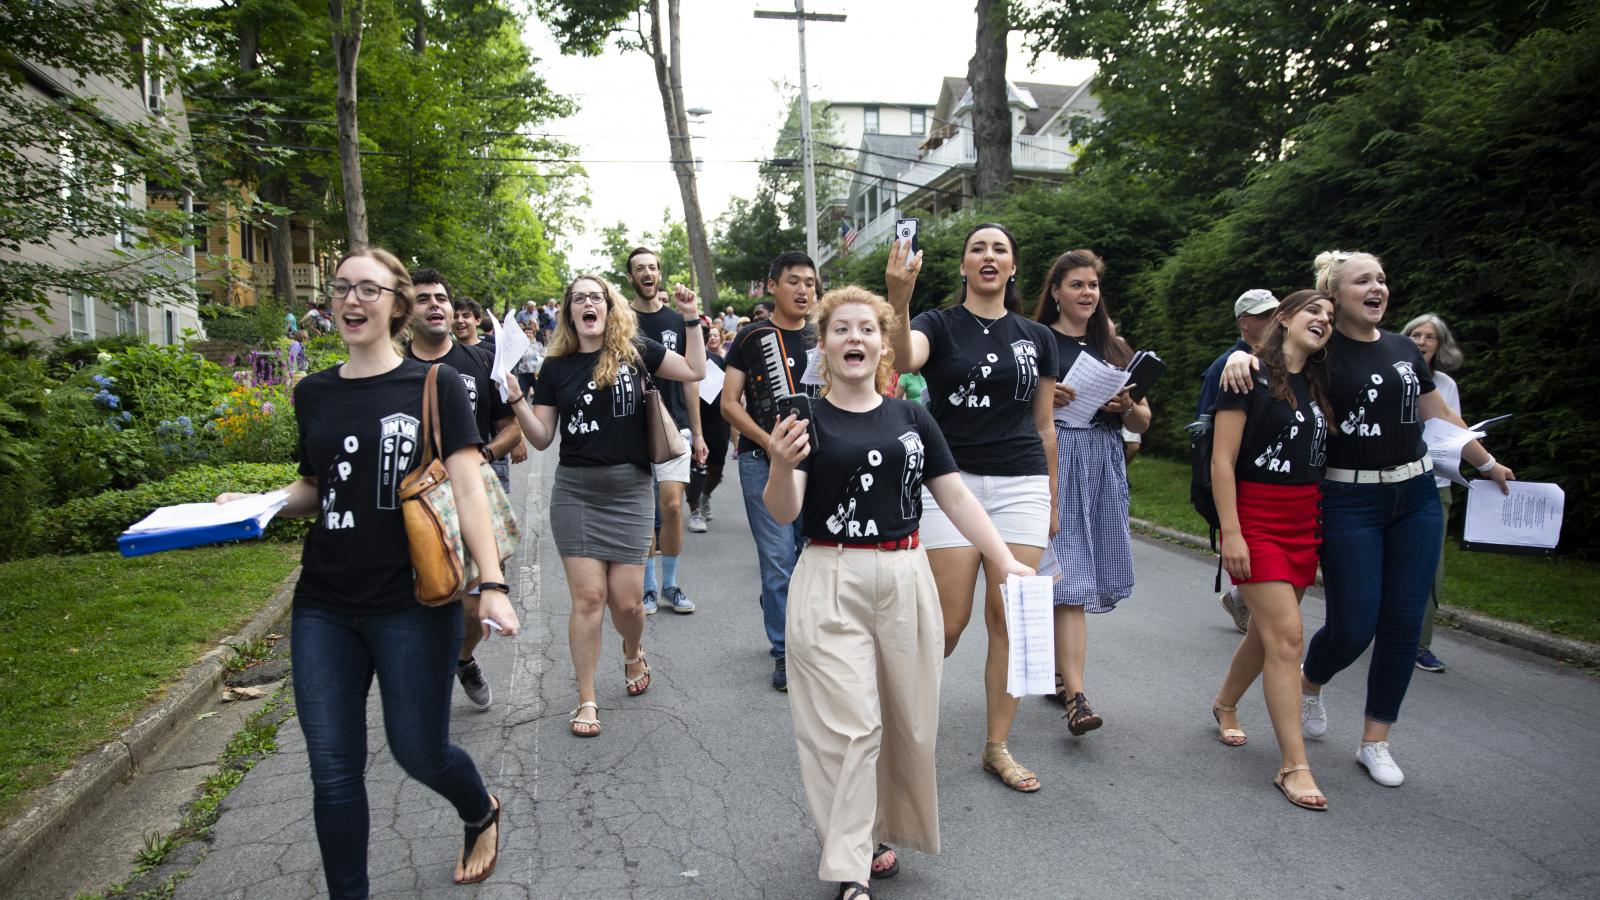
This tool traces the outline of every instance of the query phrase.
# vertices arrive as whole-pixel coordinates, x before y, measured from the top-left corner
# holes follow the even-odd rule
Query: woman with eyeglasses
[[[1436,390],[1450,409],[1459,416],[1462,410],[1458,384],[1449,373],[1457,370],[1464,361],[1464,356],[1449,327],[1439,316],[1429,313],[1417,317],[1409,321],[1402,332],[1416,344],[1433,374]],[[1440,673],[1445,671],[1445,664],[1430,650],[1439,603],[1444,587],[1444,564],[1443,553],[1452,502],[1451,480],[1435,474],[1435,482],[1445,522],[1445,529],[1441,531],[1439,560],[1425,614],[1415,667],[1427,672]]]
[[[344,256],[329,290],[335,323],[348,351],[347,363],[306,376],[294,389],[301,478],[286,487],[290,499],[280,515],[312,517],[292,606],[291,649],[297,717],[306,738],[313,790],[314,823],[330,896],[339,900],[368,897],[367,695],[377,675],[389,748],[404,771],[450,801],[464,824],[464,845],[453,872],[456,884],[479,883],[492,873],[497,862],[501,810],[466,751],[449,743],[450,703],[464,627],[479,628],[487,640],[492,619],[504,636],[516,635],[520,623],[507,595],[479,470],[481,440],[464,386],[455,371],[443,365],[437,380],[441,449],[457,503],[462,537],[481,571],[480,621],[464,625],[461,603],[429,608],[418,604],[398,493],[399,483],[420,462],[423,389],[430,366],[401,356],[395,342],[410,317],[414,298],[409,272],[397,258],[382,249],[370,248]],[[242,496],[223,493],[220,503]]]
[[[699,381],[705,374],[705,352],[700,328],[688,328],[684,356],[638,333],[634,312],[612,286],[596,275],[584,275],[569,284],[530,404],[526,403],[513,377],[508,376],[509,400],[525,436],[537,451],[547,449],[561,430],[559,462],[550,499],[550,524],[573,600],[567,635],[580,697],[569,721],[570,732],[577,737],[596,737],[601,731],[595,681],[605,609],[610,608],[613,626],[622,637],[627,695],[638,696],[648,689],[651,675],[642,643],[645,615],[642,603],[644,568],[654,526],[654,491],[645,427],[644,394],[651,376],[683,382]],[[695,294],[680,286],[673,295],[676,307],[686,320],[699,324]]]
[[[1364,722],[1357,760],[1379,784],[1396,788],[1405,780],[1387,741],[1414,671],[1422,622],[1437,565],[1443,518],[1422,433],[1424,420],[1436,417],[1466,427],[1440,396],[1424,356],[1408,338],[1379,328],[1391,295],[1382,261],[1368,252],[1325,251],[1315,259],[1316,288],[1335,297],[1335,332],[1327,346],[1330,373],[1329,398],[1337,413],[1329,434],[1327,468],[1322,486],[1324,533],[1321,557],[1327,619],[1309,643],[1302,667],[1301,726],[1306,737],[1320,738],[1329,729],[1323,687],[1371,646]],[[1463,448],[1462,457],[1504,490],[1513,473],[1474,440]],[[1257,358],[1241,351],[1228,358],[1221,384],[1227,391],[1249,392]]]

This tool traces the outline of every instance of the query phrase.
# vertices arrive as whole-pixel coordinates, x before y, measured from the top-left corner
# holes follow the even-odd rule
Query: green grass
[[[22,794],[52,778],[80,754],[103,744],[131,722],[159,689],[259,610],[298,560],[298,547],[277,543],[249,542],[124,559],[113,553],[39,558],[0,564],[0,710],[0,810],[9,813]]]
[[[1584,640],[1600,643],[1600,565],[1564,557],[1550,559],[1461,551],[1454,536],[1447,544],[1445,559],[1445,603]],[[1131,515],[1192,534],[1206,535],[1206,526],[1188,503],[1190,469],[1187,462],[1140,456],[1130,469]]]

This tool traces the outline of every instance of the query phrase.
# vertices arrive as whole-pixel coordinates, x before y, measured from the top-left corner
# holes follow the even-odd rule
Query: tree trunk
[[[715,272],[698,196],[688,119],[682,95],[681,60],[679,33],[679,0],[667,0],[667,17],[670,30],[670,51],[663,43],[661,0],[650,0],[651,34],[647,49],[652,56],[669,137],[669,149],[682,200],[696,288],[704,310],[710,315],[718,302]]]
[[[359,131],[357,113],[357,66],[362,35],[364,0],[328,0],[333,28],[332,42],[337,64],[337,91],[336,108],[338,127],[338,145],[347,227],[347,250],[354,251],[365,249],[368,244],[368,223],[363,191],[359,150]]]
[[[427,44],[426,19],[427,12],[424,0],[416,0],[413,4],[415,20],[414,29],[412,33],[412,49],[415,55],[421,55],[425,52]]]
[[[1010,30],[1008,0],[977,0],[977,31],[975,52],[969,63],[968,79],[973,95],[973,117],[976,158],[976,189],[978,198],[987,199],[1003,194],[1013,179],[1011,152],[1012,131],[1006,84],[1007,36]]]
[[[284,303],[292,310],[295,305],[295,286],[293,280],[292,255],[292,239],[290,215],[286,212],[273,212],[271,217],[270,246],[274,271],[274,296],[277,301]],[[289,202],[289,189],[282,173],[274,173],[263,187],[267,201],[280,209],[287,209]]]

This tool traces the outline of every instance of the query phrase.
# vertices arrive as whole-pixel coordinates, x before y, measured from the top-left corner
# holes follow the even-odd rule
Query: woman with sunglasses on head
[[[930,493],[949,520],[1001,575],[1033,573],[1017,562],[962,479],[937,423],[920,404],[883,396],[893,365],[885,336],[900,327],[888,303],[863,288],[849,286],[826,293],[816,311],[824,395],[811,403],[809,421],[790,416],[774,426],[764,504],[780,525],[800,519],[808,541],[791,578],[786,628],[789,687],[803,780],[822,846],[819,879],[839,883],[839,899],[870,898],[870,878],[892,878],[901,865],[890,842],[931,854],[939,850],[935,747],[945,633],[936,585],[918,534]]]
[[[1335,332],[1327,346],[1330,376],[1329,399],[1338,413],[1330,429],[1323,495],[1324,540],[1321,556],[1327,618],[1309,643],[1302,669],[1301,723],[1306,737],[1321,737],[1329,727],[1323,687],[1371,646],[1363,732],[1356,759],[1380,785],[1399,787],[1405,776],[1392,756],[1388,739],[1413,674],[1427,598],[1437,565],[1443,518],[1422,433],[1424,420],[1436,417],[1466,427],[1437,393],[1430,370],[1416,346],[1405,337],[1379,328],[1391,294],[1380,259],[1364,252],[1325,251],[1315,259],[1316,289],[1335,297]],[[1246,394],[1252,387],[1257,358],[1241,351],[1232,355],[1224,368],[1222,388]],[[1463,458],[1502,487],[1514,474],[1474,440],[1462,449]]]
[[[1325,471],[1329,407],[1326,345],[1333,332],[1333,298],[1318,291],[1304,290],[1288,295],[1276,309],[1256,355],[1263,368],[1249,394],[1221,392],[1215,408],[1211,483],[1221,525],[1221,558],[1251,615],[1246,636],[1240,641],[1212,710],[1223,745],[1242,746],[1247,736],[1238,728],[1237,703],[1259,673],[1283,760],[1273,782],[1293,805],[1318,811],[1327,809],[1327,801],[1312,778],[1299,719],[1298,667],[1304,635],[1299,608],[1305,589],[1315,582],[1321,532],[1319,524],[1320,484]]]
[[[1017,249],[1013,236],[1000,224],[979,224],[966,234],[960,268],[962,287],[954,306],[926,311],[893,335],[895,357],[904,372],[920,372],[926,378],[930,411],[943,432],[964,480],[1018,561],[1034,568],[1057,525],[1055,506],[1057,461],[1052,406],[1057,369],[1055,340],[1048,328],[1023,316],[1016,283]],[[1039,779],[1013,759],[1006,743],[1019,701],[1006,691],[1009,645],[1000,588],[1006,573],[989,561],[935,505],[925,489],[921,535],[937,585],[944,617],[946,656],[953,652],[972,612],[974,590],[981,565],[985,581],[984,618],[988,634],[985,680],[987,737],[981,765],[1009,787],[1025,793],[1040,790]],[[902,321],[909,316],[909,303],[922,262],[922,253],[911,254],[908,241],[892,243],[886,271],[890,304]]]
[[[1146,401],[1132,399],[1130,384],[1095,412],[1088,427],[1072,427],[1062,418],[1077,396],[1063,381],[1081,355],[1124,368],[1134,352],[1117,333],[1099,289],[1105,263],[1092,250],[1080,249],[1062,254],[1053,265],[1042,290],[1034,318],[1051,329],[1057,349],[1057,381],[1054,392],[1057,465],[1057,528],[1049,549],[1061,574],[1053,584],[1057,697],[1065,706],[1069,732],[1077,737],[1102,726],[1102,718],[1091,709],[1084,692],[1086,648],[1086,613],[1108,613],[1132,593],[1134,577],[1128,515],[1129,494],[1121,432],[1124,427],[1141,434],[1151,425],[1151,411]]]
[[[1450,409],[1459,416],[1462,411],[1459,388],[1450,372],[1456,371],[1464,361],[1464,356],[1450,329],[1439,316],[1429,313],[1417,317],[1407,323],[1403,333],[1417,345],[1433,375],[1437,391]],[[1452,503],[1451,480],[1435,474],[1435,482],[1446,526],[1440,535],[1440,555],[1420,638],[1416,667],[1427,672],[1443,673],[1446,665],[1430,650],[1439,603],[1444,588],[1444,570],[1443,551]]]
[[[610,608],[613,626],[622,637],[627,694],[638,697],[650,687],[650,671],[641,642],[645,623],[642,601],[645,558],[651,544],[654,521],[654,491],[645,427],[644,393],[652,376],[683,382],[699,381],[705,374],[705,355],[700,328],[689,327],[684,356],[637,332],[635,314],[612,286],[596,275],[584,275],[569,284],[530,404],[525,403],[514,378],[508,375],[509,401],[527,440],[542,452],[561,431],[559,462],[550,498],[550,528],[563,564],[573,604],[567,635],[578,685],[579,705],[571,714],[569,729],[577,737],[596,737],[601,732],[595,683],[605,609]],[[679,312],[689,321],[699,323],[695,294],[679,285],[673,298]]]
[[[368,897],[367,695],[377,675],[389,748],[404,771],[450,801],[464,824],[464,846],[453,873],[456,884],[478,883],[493,873],[498,855],[501,805],[486,789],[470,756],[449,742],[450,705],[464,626],[514,636],[520,627],[504,583],[479,470],[481,440],[465,389],[456,372],[445,365],[436,380],[442,449],[459,513],[462,538],[481,573],[480,622],[463,623],[461,603],[426,608],[417,602],[398,490],[402,479],[420,462],[423,389],[430,366],[401,356],[395,342],[413,310],[412,284],[406,267],[389,252],[372,247],[341,258],[331,288],[333,321],[348,350],[348,362],[303,378],[294,391],[301,478],[289,485],[283,516],[313,516],[293,601],[291,647],[297,717],[305,734],[313,789],[314,821],[330,896],[339,900]]]

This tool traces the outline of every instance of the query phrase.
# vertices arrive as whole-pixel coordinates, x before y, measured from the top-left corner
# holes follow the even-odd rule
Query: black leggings
[[[702,402],[701,407],[702,432],[709,449],[706,465],[693,465],[686,499],[690,509],[698,508],[702,496],[709,496],[722,481],[731,433],[730,425],[721,417],[719,408]]]

